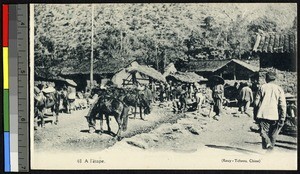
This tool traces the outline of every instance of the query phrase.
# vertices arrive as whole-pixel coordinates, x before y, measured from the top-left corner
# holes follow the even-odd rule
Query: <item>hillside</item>
[[[230,3],[220,4],[213,3],[207,4],[202,3],[196,4],[126,4],[94,4],[94,59],[104,60],[117,59],[135,59],[148,64],[165,66],[163,64],[181,59],[195,58],[196,59],[210,59],[241,58],[246,57],[253,44],[253,36],[259,29],[268,32],[288,32],[294,29],[295,31],[296,4],[234,4]],[[39,4],[35,6],[35,25],[34,29],[35,33],[35,65],[50,68],[62,63],[63,62],[76,62],[76,64],[89,60],[91,56],[92,5],[88,4],[70,4],[66,5],[58,4]]]

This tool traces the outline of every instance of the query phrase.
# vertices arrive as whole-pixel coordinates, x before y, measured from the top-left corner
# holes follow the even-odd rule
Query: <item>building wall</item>
[[[88,80],[90,79],[90,75],[88,74],[75,74],[73,75],[62,75],[63,78],[64,76],[64,78],[73,80],[77,85],[76,90],[79,91],[85,91],[86,87],[90,85],[89,84]],[[97,84],[100,84],[102,77],[98,76],[100,75],[94,74],[94,82],[95,80]]]
[[[248,80],[252,77],[256,75],[259,72],[253,72],[244,67],[241,66],[237,64],[228,64],[228,66],[226,66],[214,72],[195,72],[199,75],[203,76],[204,78],[208,78],[213,75],[217,75],[221,76],[226,80],[234,80],[234,73],[236,77],[236,80]],[[236,65],[235,67],[233,66]]]
[[[259,53],[260,61],[260,67],[263,68],[272,68],[272,67],[282,71],[289,71],[296,72],[296,68],[297,64],[296,61],[296,57],[294,54],[288,53]]]
[[[225,79],[230,80],[248,80],[256,73],[236,63],[232,62],[228,64],[226,66],[215,72],[216,75],[220,75],[221,76]]]

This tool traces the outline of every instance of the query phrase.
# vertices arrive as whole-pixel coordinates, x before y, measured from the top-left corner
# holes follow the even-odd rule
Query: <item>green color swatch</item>
[[[9,127],[9,91],[10,90],[6,89],[4,91],[3,99],[4,119],[4,131],[9,132],[10,128]]]

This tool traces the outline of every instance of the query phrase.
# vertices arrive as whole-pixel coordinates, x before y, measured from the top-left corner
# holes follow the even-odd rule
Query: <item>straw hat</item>
[[[76,87],[77,85],[74,81],[70,79],[66,79],[66,82],[70,85]]]
[[[54,89],[51,85],[50,87],[44,88],[42,91],[47,94],[47,93],[51,93],[56,91],[55,88]]]

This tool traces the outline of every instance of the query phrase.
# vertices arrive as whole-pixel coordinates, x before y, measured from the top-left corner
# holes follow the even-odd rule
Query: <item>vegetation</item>
[[[131,4],[94,4],[94,59],[99,60],[104,62],[113,59],[117,60],[126,59],[136,59],[143,63],[145,63],[161,69],[168,63],[181,59],[185,60],[190,59],[208,59],[247,58],[255,40],[253,38],[256,32],[260,31],[269,32],[288,32],[296,30],[296,4],[234,4],[230,3],[222,4],[176,4],[172,3],[166,4]],[[71,62],[75,64],[90,60],[91,52],[92,5],[88,4],[37,4],[34,9],[35,17],[34,21],[35,25],[34,29],[35,33],[35,64],[54,71],[56,66],[64,62],[64,65],[72,66]]]

